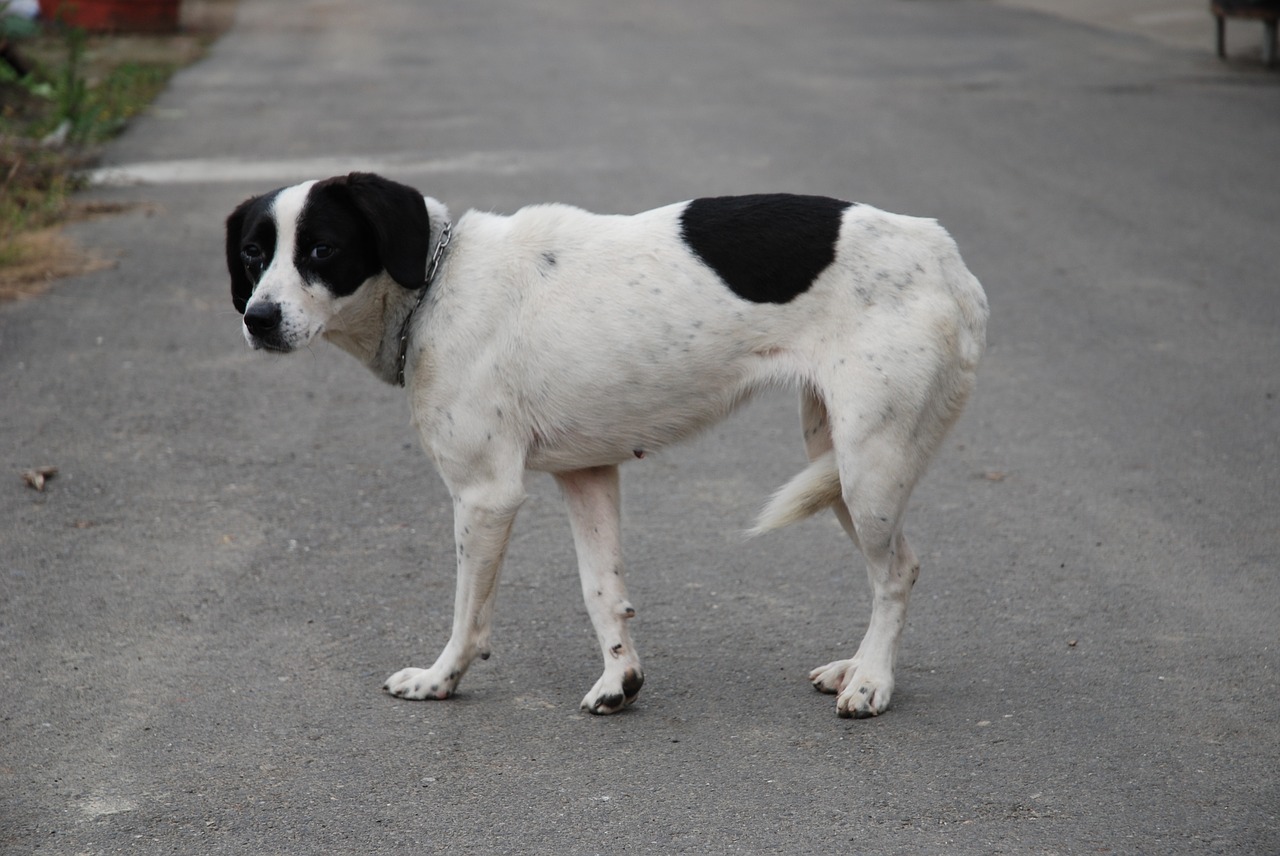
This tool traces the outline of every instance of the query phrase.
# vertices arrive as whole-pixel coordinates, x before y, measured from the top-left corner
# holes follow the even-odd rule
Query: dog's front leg
[[[511,490],[469,490],[455,493],[455,541],[457,548],[457,584],[451,637],[434,664],[429,669],[407,668],[396,672],[383,685],[391,695],[408,699],[444,699],[451,696],[464,673],[476,657],[488,659],[492,616],[498,577],[517,510],[523,499],[523,492],[517,487]]]
[[[581,707],[594,714],[615,713],[635,701],[643,683],[643,675],[638,654],[630,638],[626,622],[636,614],[628,600],[624,582],[621,552],[619,476],[617,466],[604,466],[555,475],[565,498],[576,549],[584,598],[602,653],[605,672],[583,699]]]

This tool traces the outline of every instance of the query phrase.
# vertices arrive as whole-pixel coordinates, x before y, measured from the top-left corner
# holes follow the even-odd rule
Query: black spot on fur
[[[383,269],[373,226],[355,206],[347,189],[331,180],[316,184],[310,192],[297,222],[293,264],[309,285],[326,288],[336,296],[350,295],[365,282]]]
[[[597,700],[590,710],[594,713],[602,711],[611,711],[616,709],[624,703],[624,696],[620,693],[603,696]]]
[[[230,275],[233,304],[238,312],[242,315],[257,283],[274,256],[277,240],[276,224],[270,211],[280,190],[276,190],[262,196],[250,198],[237,207],[226,221],[225,252],[228,271]]]
[[[631,703],[635,700],[643,685],[644,681],[643,673],[635,669],[629,669],[624,675],[622,687],[627,703]]]
[[[824,197],[780,194],[703,198],[688,203],[681,217],[681,237],[695,255],[716,272],[735,294],[751,302],[785,304],[806,291],[815,278],[833,262],[843,214],[852,203]]]
[[[412,188],[371,174],[352,173],[318,182],[311,190],[298,225],[296,260],[300,269],[310,281],[312,272],[339,296],[349,294],[369,277],[384,269],[400,285],[412,289],[424,286],[430,235],[430,222],[422,195]],[[313,250],[321,245],[340,250],[324,259],[314,258]]]

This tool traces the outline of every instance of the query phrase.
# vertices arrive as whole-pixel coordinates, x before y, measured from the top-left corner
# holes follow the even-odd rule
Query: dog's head
[[[372,174],[352,174],[283,188],[245,201],[227,218],[226,251],[233,303],[243,317],[245,339],[255,348],[285,353],[304,346],[327,328],[333,318],[357,298],[363,285],[383,276],[408,289],[423,288],[431,228],[424,197],[413,189]]]

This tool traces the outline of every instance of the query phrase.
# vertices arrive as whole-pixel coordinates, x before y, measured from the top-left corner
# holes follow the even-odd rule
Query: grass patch
[[[175,71],[199,59],[210,44],[230,23],[235,0],[188,0],[185,4],[196,16],[185,31],[169,35],[93,34],[49,23],[34,34],[10,42],[20,54],[24,73],[0,61],[0,301],[18,280],[30,281],[33,257],[65,246],[44,232],[78,213],[69,199],[79,187],[78,172],[93,163],[100,147],[123,130],[131,119],[146,110],[164,88]],[[66,274],[65,265],[53,264],[45,278]]]
[[[12,237],[24,231],[42,228],[60,220],[65,213],[67,196],[76,189],[74,156],[71,152],[49,150],[20,139],[0,140],[0,223],[0,266],[13,258]]]
[[[87,252],[63,235],[57,226],[25,231],[12,243],[9,256],[0,267],[0,302],[32,297],[41,293],[54,281],[60,277],[86,273],[111,266],[114,262],[97,254]]]
[[[90,37],[80,30],[49,30],[20,44],[24,55],[32,63],[30,72],[21,76],[12,67],[0,64],[0,195],[0,266],[14,259],[13,239],[23,232],[43,228],[66,216],[68,196],[77,189],[76,171],[92,160],[96,147],[119,133],[130,119],[148,107],[182,63],[177,60],[136,62],[116,51],[105,49],[112,37]]]

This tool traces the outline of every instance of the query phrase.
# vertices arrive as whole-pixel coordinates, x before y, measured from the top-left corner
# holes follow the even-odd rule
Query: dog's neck
[[[363,363],[379,378],[392,385],[403,385],[404,359],[413,342],[403,340],[406,335],[411,339],[413,330],[421,319],[415,313],[438,271],[443,240],[450,221],[447,208],[437,200],[427,197],[426,202],[429,220],[427,284],[420,289],[411,290],[400,286],[384,271],[357,291],[354,301],[333,318],[323,337]]]

